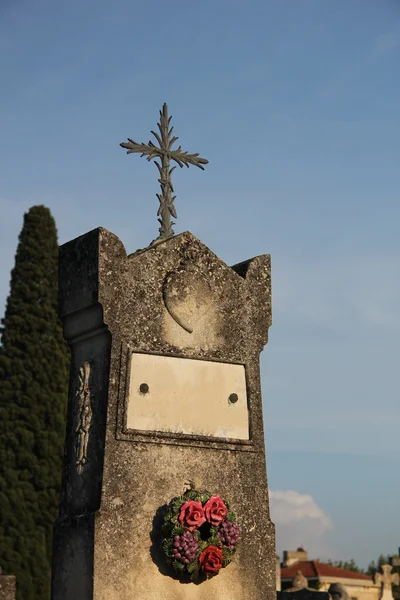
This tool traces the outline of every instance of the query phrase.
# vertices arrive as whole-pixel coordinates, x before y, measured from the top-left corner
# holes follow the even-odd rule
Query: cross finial
[[[383,588],[386,589],[391,590],[392,583],[393,584],[399,585],[400,579],[399,574],[395,573],[391,573],[393,566],[386,564],[381,566],[383,573],[379,573],[379,572],[375,574],[375,583],[381,583]]]
[[[192,154],[182,150],[181,146],[174,150],[172,148],[173,144],[179,139],[175,136],[171,137],[173,127],[169,128],[172,116],[168,117],[168,106],[164,103],[163,108],[160,112],[160,121],[158,124],[160,135],[154,131],[151,132],[159,144],[159,148],[151,141],[146,144],[139,144],[132,139],[128,138],[128,142],[120,143],[120,146],[127,149],[127,154],[134,153],[140,153],[141,157],[145,156],[148,161],[159,158],[160,162],[154,160],[160,175],[159,181],[161,189],[161,194],[157,194],[160,205],[157,214],[160,225],[158,238],[153,241],[152,244],[160,242],[171,237],[174,233],[172,226],[175,224],[170,217],[177,218],[177,214],[175,209],[174,202],[177,196],[173,196],[174,190],[171,179],[172,172],[177,167],[170,168],[170,160],[175,161],[180,167],[192,165],[196,166],[203,170],[203,165],[208,164],[208,160],[200,157],[198,153]]]

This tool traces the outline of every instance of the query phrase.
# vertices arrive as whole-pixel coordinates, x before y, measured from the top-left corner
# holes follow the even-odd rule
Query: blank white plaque
[[[134,353],[131,358],[129,391],[126,416],[126,428],[147,431],[156,431],[245,440],[249,440],[249,421],[246,388],[245,370],[243,365]],[[238,401],[232,402],[229,397],[235,393]],[[148,392],[142,392],[147,388],[141,384],[147,384]]]

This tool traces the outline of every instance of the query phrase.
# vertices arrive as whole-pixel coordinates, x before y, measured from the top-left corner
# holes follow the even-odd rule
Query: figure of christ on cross
[[[173,196],[174,190],[171,179],[172,172],[176,167],[170,167],[171,160],[175,161],[180,167],[192,165],[204,170],[202,165],[209,164],[206,159],[199,157],[199,153],[191,154],[182,150],[181,146],[174,150],[172,148],[173,144],[178,140],[178,136],[171,137],[173,127],[169,128],[172,116],[168,117],[168,106],[164,103],[163,108],[160,112],[160,122],[157,124],[159,129],[160,135],[155,131],[151,131],[159,144],[159,148],[151,141],[147,144],[139,144],[129,137],[127,142],[120,143],[120,146],[127,149],[127,154],[134,153],[140,153],[141,157],[146,156],[148,161],[158,158],[161,161],[154,160],[160,175],[159,181],[161,189],[161,194],[157,194],[160,205],[157,214],[160,225],[158,238],[153,241],[152,244],[158,243],[171,237],[174,233],[172,227],[175,223],[171,220],[171,216],[177,219],[177,214],[175,209],[174,202],[177,196]]]

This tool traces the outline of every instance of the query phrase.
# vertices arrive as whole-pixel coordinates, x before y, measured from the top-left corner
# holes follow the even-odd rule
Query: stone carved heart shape
[[[209,283],[202,273],[194,267],[187,267],[169,274],[164,281],[163,292],[164,303],[169,313],[176,322],[184,329],[188,332],[192,334],[196,324],[208,311],[213,301],[212,291]]]

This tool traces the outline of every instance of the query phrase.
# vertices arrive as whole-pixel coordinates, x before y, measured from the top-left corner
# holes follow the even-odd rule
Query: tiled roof
[[[281,579],[293,579],[299,570],[307,578],[331,577],[364,580],[373,583],[372,576],[367,575],[344,569],[328,564],[313,560],[314,561],[300,561],[290,566],[281,569]]]

